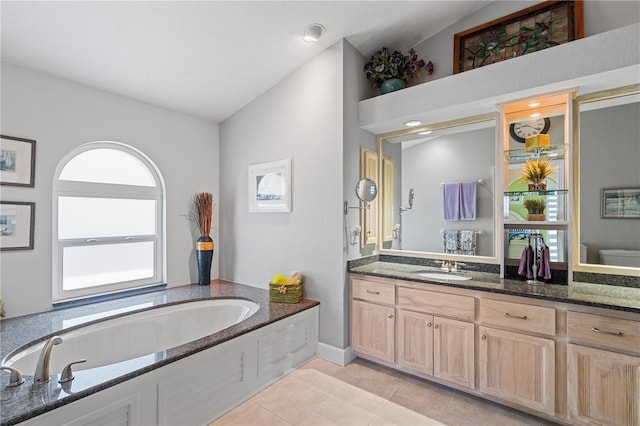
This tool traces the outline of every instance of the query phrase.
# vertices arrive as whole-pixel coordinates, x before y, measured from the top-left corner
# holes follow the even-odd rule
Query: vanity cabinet
[[[615,425],[640,426],[640,314],[547,300],[496,293],[478,288],[463,288],[354,274],[351,278],[352,334],[352,348],[357,355],[457,388],[478,396],[485,396],[510,406],[575,425]]]
[[[568,417],[573,423],[584,425],[601,425],[599,424],[634,426],[640,425],[640,356],[640,322],[569,311],[567,317],[568,337],[571,342],[567,347],[568,383]]]
[[[402,367],[473,389],[475,383],[474,374],[474,326],[472,322],[474,318],[475,306],[473,297],[450,294],[397,286],[398,333],[397,338],[397,364]]]
[[[395,352],[395,285],[378,281],[356,278],[351,279],[351,335],[352,347],[354,351],[370,356],[385,362],[393,363]]]

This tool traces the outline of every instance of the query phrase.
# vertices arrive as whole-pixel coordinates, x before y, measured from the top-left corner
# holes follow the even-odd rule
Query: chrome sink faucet
[[[38,359],[34,376],[34,384],[45,383],[49,381],[49,365],[50,361],[51,351],[54,345],[57,345],[63,342],[62,338],[58,336],[54,336],[48,340],[43,347],[40,353],[39,359]]]

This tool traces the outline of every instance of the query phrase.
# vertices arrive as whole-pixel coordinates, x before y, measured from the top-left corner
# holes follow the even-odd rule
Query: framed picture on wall
[[[2,135],[0,135],[0,185],[5,185],[29,187],[34,187],[35,171],[35,140],[26,139]]]
[[[604,188],[601,194],[601,218],[633,218],[640,219],[640,188]]]
[[[290,212],[292,195],[291,192],[291,158],[282,160],[250,165],[248,170],[249,212]]]
[[[34,247],[35,202],[27,202],[0,201],[0,250],[26,250],[35,248]]]

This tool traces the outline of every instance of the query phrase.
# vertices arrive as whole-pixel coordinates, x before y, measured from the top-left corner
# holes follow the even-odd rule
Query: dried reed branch
[[[194,214],[196,223],[200,231],[201,236],[209,236],[211,229],[213,205],[213,197],[211,193],[196,193],[193,198]]]

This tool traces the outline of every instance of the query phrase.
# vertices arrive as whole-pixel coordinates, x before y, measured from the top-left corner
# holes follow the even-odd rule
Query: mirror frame
[[[580,157],[580,105],[614,98],[618,97],[631,95],[640,93],[640,83],[626,86],[594,92],[578,96],[574,99],[573,112],[573,139],[572,143],[573,153],[573,187],[571,233],[572,235],[572,254],[571,259],[574,272],[583,272],[613,275],[636,276],[640,276],[640,268],[621,266],[580,263]]]
[[[494,251],[493,256],[483,256],[463,255],[434,252],[427,252],[387,249],[383,249],[383,237],[379,236],[377,243],[378,254],[409,257],[426,258],[440,260],[451,260],[474,263],[501,264],[503,235],[501,220],[502,192],[501,186],[503,181],[499,178],[502,172],[502,155],[500,141],[500,128],[501,124],[500,115],[497,111],[490,113],[414,127],[376,135],[378,152],[380,159],[384,153],[382,147],[383,140],[389,138],[410,135],[429,130],[433,131],[453,127],[493,120],[496,126],[495,139],[494,162],[495,174],[493,178],[494,204],[493,211]],[[379,227],[383,226],[383,205],[379,202]],[[378,188],[384,188],[380,184]]]

